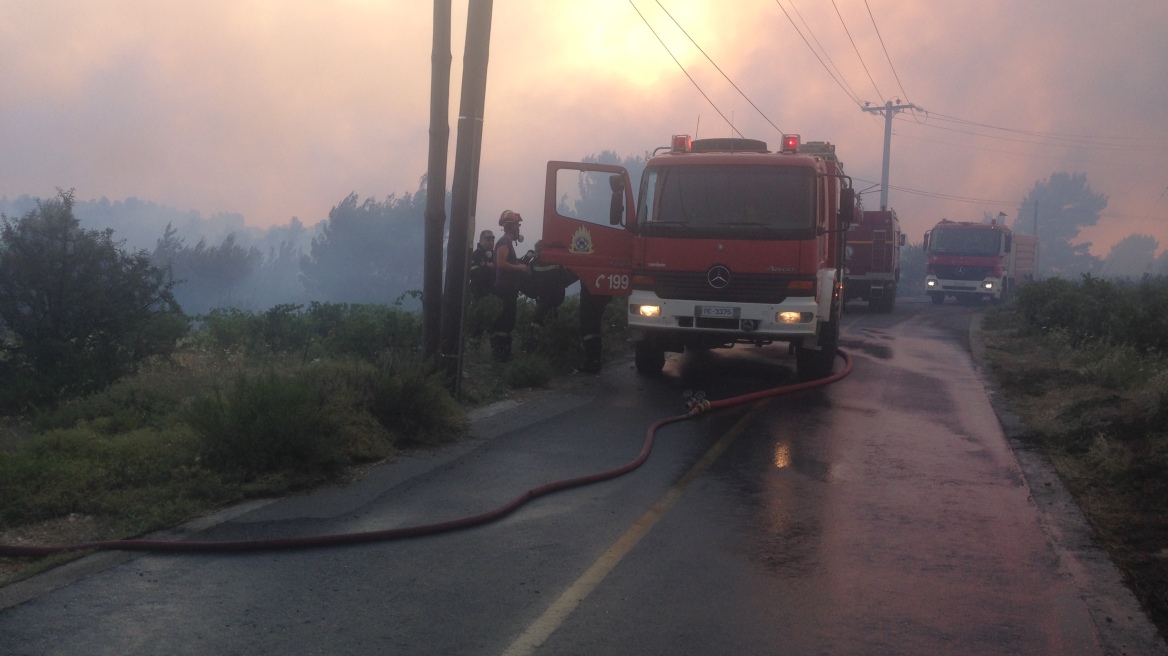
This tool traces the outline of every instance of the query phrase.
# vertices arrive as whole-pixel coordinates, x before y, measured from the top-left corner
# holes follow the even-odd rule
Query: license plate
[[[725,307],[697,306],[697,316],[708,318],[739,318],[740,309],[736,307]]]

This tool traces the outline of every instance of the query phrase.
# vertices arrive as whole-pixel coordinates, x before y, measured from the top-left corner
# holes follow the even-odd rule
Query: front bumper
[[[1001,281],[990,278],[979,281],[940,279],[931,274],[926,276],[925,286],[928,293],[941,293],[954,296],[968,296],[973,295],[997,299],[1001,297],[1002,287]]]
[[[643,331],[698,335],[704,333],[727,336],[737,340],[750,341],[761,339],[776,341],[802,340],[816,337],[820,320],[818,305],[814,297],[790,297],[778,304],[730,303],[659,298],[654,292],[634,290],[630,296],[628,324],[631,329]]]

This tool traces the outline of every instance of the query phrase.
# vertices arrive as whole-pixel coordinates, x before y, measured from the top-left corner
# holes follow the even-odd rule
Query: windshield
[[[797,167],[754,165],[716,166],[671,166],[646,169],[642,182],[639,215],[642,231],[652,234],[674,234],[681,232],[693,237],[726,236],[748,238],[759,234],[772,238],[805,239],[814,236],[816,179],[814,171]]]
[[[1000,236],[998,231],[990,230],[935,229],[932,233],[929,248],[930,252],[958,255],[998,255],[1000,251]]]

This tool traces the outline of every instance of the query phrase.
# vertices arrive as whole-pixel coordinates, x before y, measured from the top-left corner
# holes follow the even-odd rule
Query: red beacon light
[[[692,145],[691,137],[688,135],[673,135],[671,149],[674,152],[690,152]]]
[[[793,153],[797,152],[800,142],[800,135],[794,134],[785,134],[782,138],[781,152],[786,153]]]

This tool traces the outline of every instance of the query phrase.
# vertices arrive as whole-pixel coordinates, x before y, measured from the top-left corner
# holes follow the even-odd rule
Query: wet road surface
[[[140,555],[0,611],[0,654],[1099,654],[1110,653],[1077,583],[1041,525],[1025,479],[1005,438],[966,347],[970,309],[903,303],[893,315],[845,314],[842,346],[855,358],[853,375],[830,387],[747,404],[662,428],[648,463],[623,478],[537,500],[498,523],[450,534],[354,547],[244,555]],[[474,440],[438,453],[414,456],[372,471],[358,484],[262,505],[207,530],[199,539],[240,539],[370,530],[447,520],[488,510],[539,484],[623,465],[636,455],[652,422],[682,413],[684,400],[697,392],[718,400],[792,381],[794,360],[782,348],[738,349],[671,357],[661,378],[640,378],[627,363],[615,363],[575,393],[547,396],[476,421]]]

